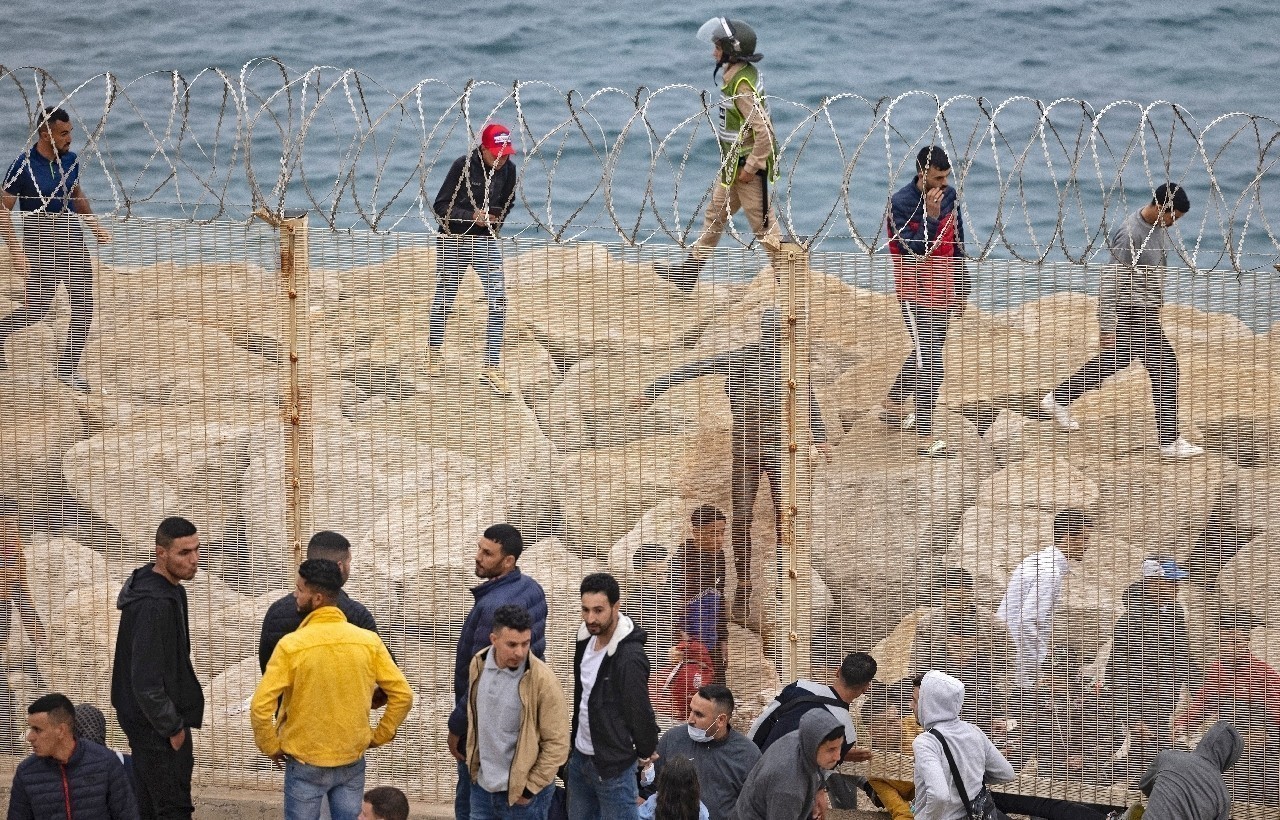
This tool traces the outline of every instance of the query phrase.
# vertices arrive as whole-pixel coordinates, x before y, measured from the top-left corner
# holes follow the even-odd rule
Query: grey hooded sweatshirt
[[[823,784],[824,775],[817,765],[816,754],[824,738],[837,729],[844,730],[841,724],[827,709],[813,709],[804,714],[797,730],[787,734],[772,744],[750,772],[738,798],[731,820],[809,820],[817,795]]]
[[[941,742],[928,731],[935,729],[945,737],[962,778],[967,795],[972,800],[983,784],[1009,782],[1016,776],[1010,763],[978,727],[958,718],[964,699],[964,684],[954,677],[935,670],[925,673],[919,692],[917,719],[926,731],[913,740],[915,797],[912,804],[915,820],[961,820],[966,817],[965,808],[955,784]]]
[[[1243,749],[1243,741],[1237,730],[1228,721],[1219,721],[1210,728],[1192,752],[1173,750],[1162,751],[1154,759],[1139,784],[1140,790],[1149,796],[1145,816],[1158,820],[1230,820],[1231,800],[1222,775],[1238,761]]]

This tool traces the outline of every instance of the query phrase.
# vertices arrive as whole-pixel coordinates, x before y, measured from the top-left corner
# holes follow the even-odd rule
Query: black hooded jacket
[[[167,739],[183,728],[198,728],[203,724],[204,696],[191,662],[191,649],[186,591],[180,584],[173,584],[154,570],[154,563],[149,563],[133,572],[120,591],[116,607],[121,611],[112,675],[111,700],[120,725],[132,743]]]
[[[1115,624],[1113,645],[1108,666],[1108,684],[1120,714],[1130,723],[1144,721],[1162,725],[1167,721],[1192,673],[1188,631],[1181,607],[1177,602],[1164,602],[1146,593],[1141,581],[1129,586],[1122,595],[1126,612]]]
[[[509,160],[495,172],[485,164],[481,155],[481,149],[477,149],[457,159],[452,165],[433,203],[433,209],[440,221],[443,234],[496,237],[514,203],[517,174],[514,163]],[[489,227],[474,221],[475,211],[487,211],[494,219]]]
[[[598,773],[604,779],[615,778],[636,765],[637,759],[650,757],[656,749],[659,736],[655,715],[649,696],[649,661],[644,646],[647,636],[644,630],[637,628],[629,617],[621,615],[590,693],[588,708],[594,763]],[[587,645],[595,639],[583,624],[578,631],[574,662],[574,707],[572,715],[571,744],[576,742],[579,725],[579,710],[582,695],[581,666]]]

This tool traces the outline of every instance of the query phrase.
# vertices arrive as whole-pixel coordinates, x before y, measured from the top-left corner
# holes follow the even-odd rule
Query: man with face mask
[[[730,725],[735,704],[733,693],[723,684],[711,684],[702,687],[690,698],[688,722],[673,727],[664,733],[658,744],[656,767],[645,772],[645,780],[656,777],[666,762],[681,757],[691,760],[697,771],[702,801],[708,809],[711,820],[727,820],[731,815],[738,796],[749,774],[762,754],[756,745]]]

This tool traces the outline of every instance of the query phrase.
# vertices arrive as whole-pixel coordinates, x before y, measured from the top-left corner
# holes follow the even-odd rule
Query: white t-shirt
[[[584,755],[594,755],[594,748],[591,737],[589,718],[589,700],[608,646],[595,650],[596,639],[593,635],[588,643],[580,665],[581,697],[578,715],[578,730],[575,742],[575,748]]]

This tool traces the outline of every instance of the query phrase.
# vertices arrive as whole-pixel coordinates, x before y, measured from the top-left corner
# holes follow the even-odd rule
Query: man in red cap
[[[425,367],[427,375],[437,377],[443,373],[442,349],[446,322],[455,302],[459,285],[468,265],[474,268],[482,284],[488,307],[488,316],[483,364],[479,381],[500,397],[510,396],[511,390],[500,364],[507,305],[501,252],[498,240],[499,231],[514,202],[517,171],[509,158],[516,151],[510,130],[504,125],[490,122],[482,131],[480,144],[475,151],[459,158],[453,163],[434,201],[433,207],[442,225],[437,237],[436,284],[430,312],[429,345]]]

